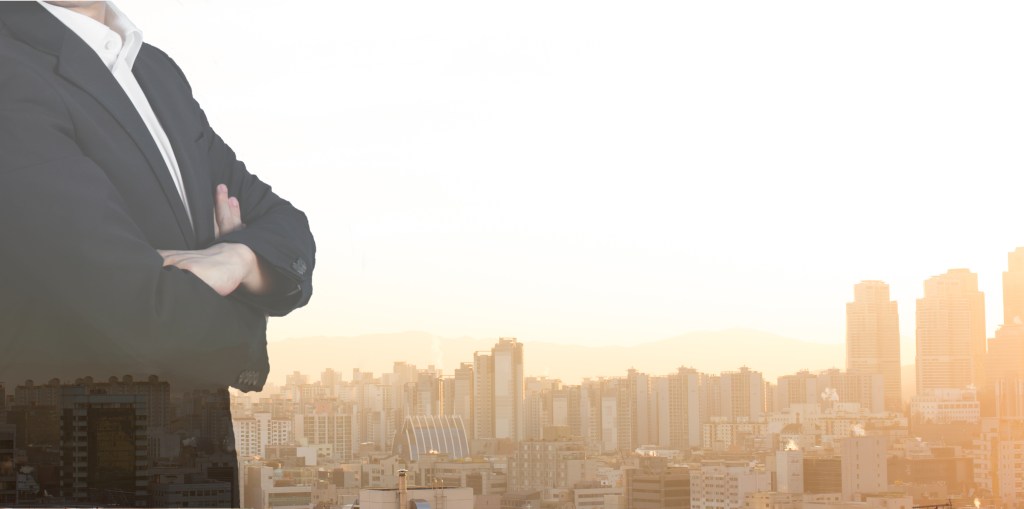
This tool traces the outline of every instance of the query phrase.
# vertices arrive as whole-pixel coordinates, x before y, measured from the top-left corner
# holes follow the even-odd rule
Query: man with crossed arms
[[[131,374],[139,376],[159,375],[170,383],[172,390],[213,389],[222,394],[221,412],[230,418],[226,386],[246,391],[259,390],[267,379],[266,324],[267,316],[282,316],[306,304],[311,296],[315,246],[305,215],[247,170],[209,124],[181,70],[166,54],[142,41],[142,33],[114,5],[104,2],[0,2],[0,267],[0,382]],[[207,437],[231,451],[232,436]]]

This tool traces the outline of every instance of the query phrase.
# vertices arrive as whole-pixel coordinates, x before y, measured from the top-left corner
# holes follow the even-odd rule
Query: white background
[[[1001,274],[1009,251],[1024,243],[1022,5],[1014,2],[558,2],[242,2],[125,0],[117,3],[145,33],[146,40],[164,49],[183,67],[213,124],[253,171],[308,213],[318,242],[315,295],[309,306],[271,324],[272,338],[419,330],[444,335],[629,345],[695,330],[747,327],[820,342],[841,342],[852,285],[865,278],[888,281],[900,306],[902,336],[913,341],[913,306],[925,278],[958,266],[978,271],[986,298],[990,336],[1001,321]]]

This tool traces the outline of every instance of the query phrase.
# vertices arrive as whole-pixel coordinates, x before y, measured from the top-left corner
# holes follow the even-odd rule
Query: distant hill
[[[630,367],[654,375],[667,374],[684,365],[709,373],[732,370],[745,365],[764,374],[769,380],[804,369],[817,370],[844,366],[844,345],[803,341],[754,330],[731,329],[720,331],[701,331],[632,346],[591,346],[551,343],[523,338],[526,375],[558,378],[567,383],[577,383],[585,377],[622,376]],[[474,351],[490,351],[498,338],[443,338],[420,331],[347,337],[315,337],[290,339],[271,342],[269,347],[272,370],[270,382],[283,383],[285,375],[294,371],[304,372],[317,381],[320,372],[329,367],[341,372],[345,380],[351,379],[353,368],[378,374],[391,371],[394,361],[404,361],[423,368],[433,364],[449,375],[463,362],[472,362]]]

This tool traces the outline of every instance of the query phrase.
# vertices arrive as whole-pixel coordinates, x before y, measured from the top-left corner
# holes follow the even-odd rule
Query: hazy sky
[[[1001,319],[1001,276],[1008,251],[1024,243],[1024,5],[1016,2],[533,2],[262,2],[125,0],[117,4],[143,29],[147,41],[167,51],[184,69],[213,125],[254,172],[308,213],[319,246],[314,296],[309,306],[271,324],[271,338],[418,330],[446,336],[518,336],[521,340],[621,344],[655,340],[693,330],[748,327],[813,341],[840,342],[853,284],[865,278],[890,282],[901,312],[901,335],[913,337],[914,304],[927,277],[961,266],[979,273],[992,332]]]

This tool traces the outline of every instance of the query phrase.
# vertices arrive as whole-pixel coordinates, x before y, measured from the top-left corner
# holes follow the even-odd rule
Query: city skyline
[[[894,404],[891,379],[897,309],[883,281],[864,281],[854,286],[854,300],[848,303],[847,369],[801,370],[777,377],[765,376],[754,361],[718,372],[685,366],[666,372],[630,368],[575,382],[526,375],[530,349],[513,337],[500,337],[490,346],[458,360],[454,374],[421,358],[416,362],[395,361],[388,372],[353,368],[350,378],[330,367],[313,374],[292,371],[282,385],[268,384],[261,393],[231,391],[231,416],[206,413],[202,401],[230,396],[227,391],[176,391],[157,376],[18,383],[0,386],[0,478],[0,499],[14,505],[84,500],[91,492],[116,505],[230,505],[233,482],[241,488],[240,506],[258,509],[280,506],[303,508],[393,507],[396,484],[399,500],[416,490],[455,489],[461,507],[532,507],[531,499],[555,509],[568,497],[598,509],[665,507],[670,494],[683,509],[728,509],[763,502],[768,509],[910,509],[911,504],[954,499],[996,509],[1014,509],[1024,496],[1020,451],[1024,451],[1024,325],[1017,319],[977,345],[984,303],[973,272],[958,268],[929,278],[917,307],[918,383],[905,403]],[[188,436],[197,427],[232,426],[235,445],[197,442]],[[1006,307],[1022,297],[1013,277],[1019,249],[1008,256]],[[188,486],[176,491],[146,489],[163,476],[183,476]],[[237,453],[244,466],[237,476],[224,470],[224,458]],[[93,453],[94,439],[116,446],[112,454]],[[651,489],[651,482],[675,482],[676,489]],[[432,506],[445,507],[448,499],[434,492]],[[561,362],[593,362],[589,355]]]
[[[986,310],[998,306],[1001,313],[1007,316],[1018,314],[1024,298],[1024,265],[1024,248],[1018,247],[1005,255],[1005,270],[1001,273],[1002,289],[987,301],[978,287],[979,275],[969,269],[955,268],[930,276],[921,283],[923,291],[910,312],[903,313],[903,318],[915,321],[912,338],[900,333],[900,316],[898,303],[890,298],[890,287],[885,281],[863,280],[853,285],[852,297],[845,305],[846,331],[843,340],[845,368],[856,373],[886,372],[887,408],[898,408],[910,389],[900,389],[907,384],[905,368],[916,368],[915,380],[909,381],[912,387],[939,388],[947,386],[927,379],[948,376],[949,369],[958,365],[965,383],[980,387],[986,383],[983,378],[986,343],[998,334],[1002,327],[1002,322],[990,330],[985,322]],[[824,369],[839,366],[834,359],[825,357],[806,366],[802,369]],[[433,335],[431,347],[434,352],[435,364],[442,369],[444,364],[438,337]],[[562,376],[545,366],[543,375]],[[761,364],[772,365],[772,359],[760,357]],[[741,359],[736,366],[746,366],[754,364]],[[653,345],[658,342],[644,342],[633,346]],[[718,331],[724,335],[739,329]],[[961,343],[964,348],[954,351]],[[537,376],[541,372],[527,372]]]

